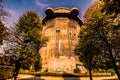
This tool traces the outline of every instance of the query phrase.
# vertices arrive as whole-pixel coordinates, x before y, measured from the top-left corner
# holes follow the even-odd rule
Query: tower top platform
[[[45,14],[46,12],[46,15],[43,20],[43,24],[45,24],[45,22],[51,19],[53,19],[59,17],[66,17],[70,19],[72,19],[78,22],[80,26],[81,25],[83,24],[83,23],[81,19],[78,15],[79,15],[79,9],[77,8],[70,8],[72,9],[63,7],[55,8],[48,7],[48,9],[47,7]]]

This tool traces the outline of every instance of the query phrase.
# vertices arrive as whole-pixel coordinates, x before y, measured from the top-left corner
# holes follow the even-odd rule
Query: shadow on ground
[[[39,77],[35,77],[37,78],[33,77],[28,77],[30,78],[22,78],[17,80],[46,80]]]
[[[80,80],[80,78],[73,77],[69,78],[71,77],[66,78],[68,77],[64,77],[63,80]]]
[[[22,78],[17,80],[46,80],[44,79],[39,77],[33,78],[35,77],[31,77],[27,78]],[[64,78],[60,80],[81,80],[79,78],[73,77],[62,77]],[[51,78],[50,80],[54,80],[54,77],[53,79]],[[56,79],[55,78],[55,80],[56,80]]]
[[[80,80],[80,76],[78,75],[67,73],[63,73],[62,77],[63,75],[63,80]]]
[[[104,80],[119,80],[117,79],[101,79]]]

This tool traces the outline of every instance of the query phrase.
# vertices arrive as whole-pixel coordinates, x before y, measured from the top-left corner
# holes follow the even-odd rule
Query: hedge
[[[0,80],[4,80],[7,79],[12,78],[14,67],[8,66],[2,66],[4,65],[0,66]]]
[[[57,72],[36,72],[27,70],[23,70],[21,69],[19,74],[27,74],[39,76],[56,76],[69,77],[89,77],[89,74],[87,73],[82,74],[78,73],[71,73]],[[110,71],[109,73],[94,73],[92,74],[94,78],[95,77],[100,77],[111,76],[111,75]]]

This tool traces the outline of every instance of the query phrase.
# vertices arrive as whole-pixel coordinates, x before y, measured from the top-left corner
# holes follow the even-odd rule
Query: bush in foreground
[[[12,76],[14,68],[9,66],[0,66],[0,80],[4,80],[7,79],[12,78]]]

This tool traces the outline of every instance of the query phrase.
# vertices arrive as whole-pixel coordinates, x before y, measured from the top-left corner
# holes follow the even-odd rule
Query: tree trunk
[[[108,42],[107,38],[105,38],[107,37],[103,38],[103,42],[104,40],[108,48],[109,54],[109,58],[112,65],[116,73],[119,80],[120,80],[120,74],[118,70],[118,68],[116,64],[116,60],[114,58],[112,53],[113,53],[109,43]]]
[[[119,80],[120,80],[120,73],[119,73],[117,65],[113,62],[111,62],[116,73]]]
[[[92,78],[92,70],[90,66],[89,70],[90,80],[94,80]]]
[[[13,75],[14,80],[17,80],[17,76],[18,76],[21,65],[20,60],[18,59],[15,64],[15,69]]]
[[[112,54],[112,50],[107,40],[105,40],[106,43],[109,49],[109,58],[112,65],[116,73],[119,80],[120,80],[120,74],[118,70],[118,68],[116,64],[116,60],[114,58]]]
[[[116,61],[114,59],[112,54],[110,54],[110,58],[111,60],[110,61],[113,67],[115,72],[116,72],[118,79],[120,80],[120,74],[118,70],[118,66],[116,65]]]

